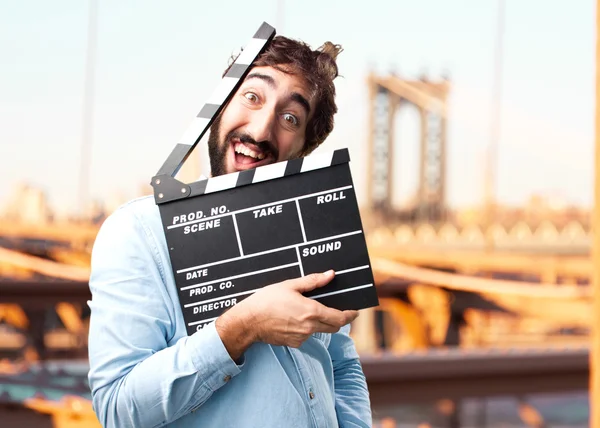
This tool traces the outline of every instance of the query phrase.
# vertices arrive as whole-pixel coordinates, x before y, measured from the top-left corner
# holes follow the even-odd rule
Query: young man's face
[[[256,67],[251,70],[238,90],[212,127],[208,144],[212,175],[215,176],[249,169],[296,157],[300,154],[304,146],[307,124],[314,110],[315,99],[302,78],[295,74],[287,74],[270,67]]]

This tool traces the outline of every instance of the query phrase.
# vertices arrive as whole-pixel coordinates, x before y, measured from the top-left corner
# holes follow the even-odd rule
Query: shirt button
[[[314,399],[315,395],[311,390],[309,393],[309,396],[311,400]]]
[[[231,378],[231,376],[230,375],[226,375],[223,379],[224,382],[228,382]]]

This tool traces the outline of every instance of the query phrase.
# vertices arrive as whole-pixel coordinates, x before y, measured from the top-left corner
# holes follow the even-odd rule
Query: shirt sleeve
[[[335,392],[336,396],[335,403],[337,417],[340,428],[356,427],[367,428],[372,426],[372,418],[368,388],[359,358],[353,340],[349,334],[351,325],[346,325],[333,335],[329,347],[329,351],[333,364]]]
[[[173,302],[165,286],[165,270],[171,267],[161,265],[157,245],[149,230],[131,209],[122,208],[108,218],[98,234],[92,254],[92,267],[90,287],[92,293],[89,338],[89,377],[94,409],[102,425],[106,427],[157,427],[171,422],[191,412],[203,404],[215,391],[240,372],[242,365],[236,365],[229,355],[212,323],[203,329],[168,346],[175,332],[174,308],[179,302]]]

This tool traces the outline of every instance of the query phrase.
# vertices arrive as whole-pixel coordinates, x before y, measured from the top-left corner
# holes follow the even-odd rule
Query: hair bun
[[[338,55],[343,51],[342,47],[338,44],[333,44],[332,42],[326,41],[318,50],[325,54],[329,55],[334,61],[336,60]]]

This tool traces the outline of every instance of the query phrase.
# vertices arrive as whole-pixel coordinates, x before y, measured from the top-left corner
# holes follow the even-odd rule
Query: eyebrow
[[[300,94],[296,92],[292,92],[291,99],[301,105],[304,109],[308,118],[309,114],[310,116],[310,105],[308,101],[305,97]]]
[[[253,72],[246,77],[246,80],[255,79],[259,79],[263,81],[270,87],[274,89],[278,88],[275,80],[272,76],[264,74],[257,72]],[[296,92],[292,92],[291,96],[291,100],[301,105],[305,111],[307,116],[309,116],[311,110],[309,101],[301,94]]]

